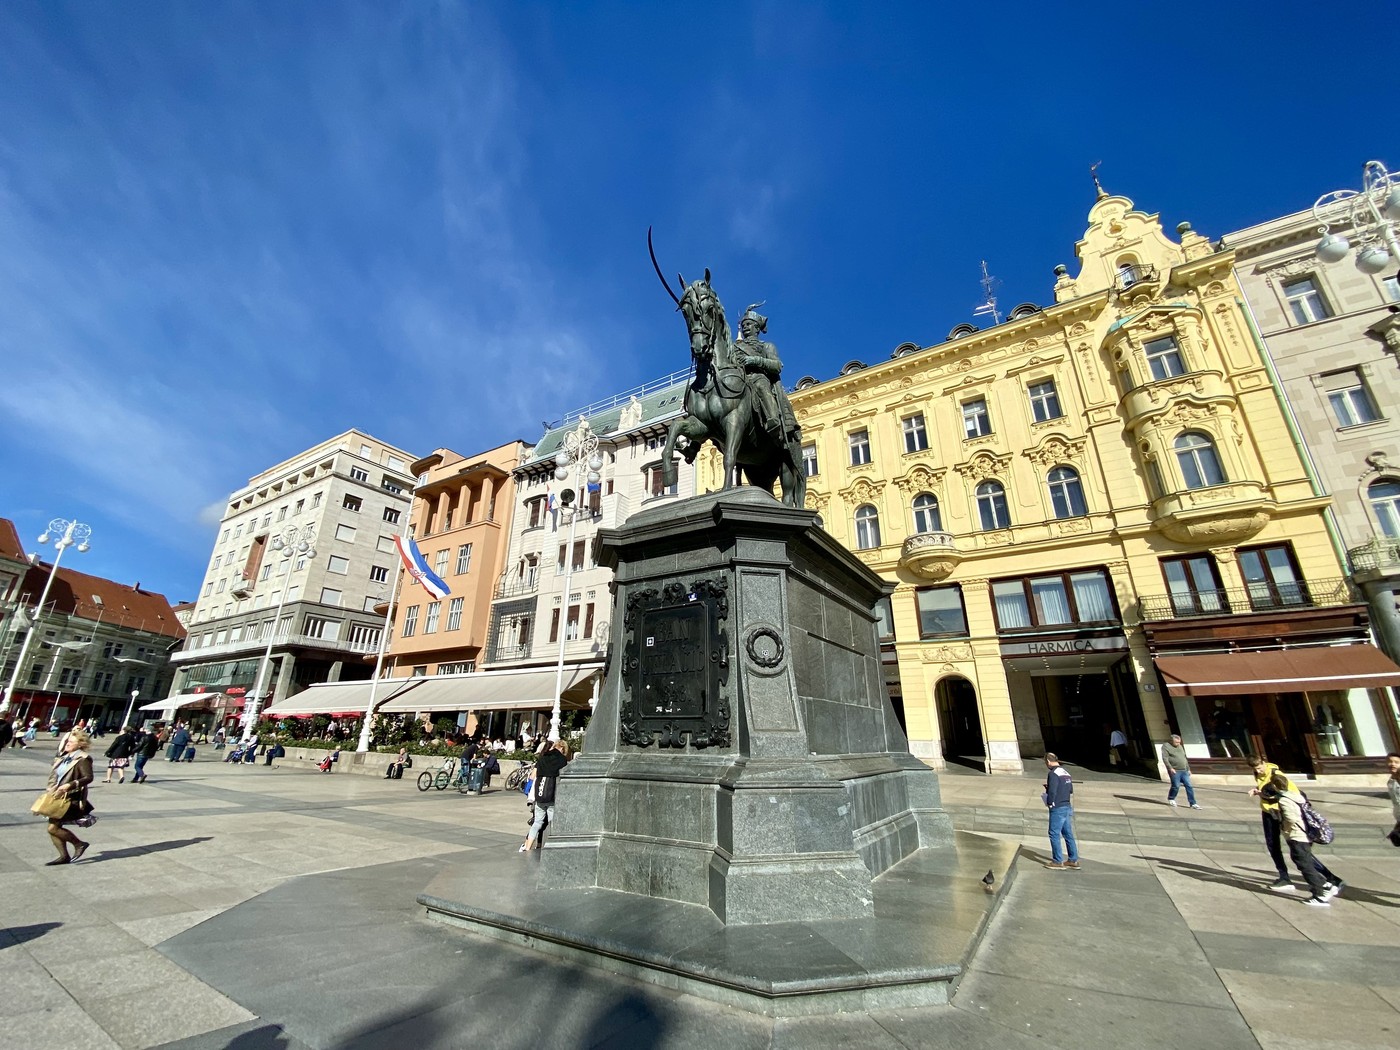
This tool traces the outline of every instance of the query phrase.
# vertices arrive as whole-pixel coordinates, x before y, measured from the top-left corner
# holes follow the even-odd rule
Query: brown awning
[[[1240,652],[1205,655],[1156,657],[1155,661],[1172,695],[1212,696],[1316,691],[1400,686],[1400,667],[1369,643],[1343,646],[1325,646],[1272,651]]]

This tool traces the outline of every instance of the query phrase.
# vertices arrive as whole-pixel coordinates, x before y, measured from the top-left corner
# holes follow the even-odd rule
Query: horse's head
[[[730,340],[730,332],[722,305],[710,284],[710,272],[707,268],[704,278],[687,285],[679,303],[680,309],[685,318],[690,338],[692,356],[698,361],[707,361],[717,356],[726,356]]]

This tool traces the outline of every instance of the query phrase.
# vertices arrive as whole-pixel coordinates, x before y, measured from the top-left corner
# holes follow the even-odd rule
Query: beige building
[[[191,618],[186,649],[176,656],[175,694],[216,693],[226,698],[220,717],[232,719],[255,688],[263,655],[272,639],[272,663],[263,692],[276,700],[313,683],[370,677],[382,630],[382,609],[398,559],[393,542],[410,507],[413,455],[357,430],[350,430],[263,471],[230,496]],[[311,551],[277,546],[283,536],[311,539]]]
[[[984,331],[962,324],[937,346],[904,343],[880,364],[852,361],[834,380],[800,380],[791,398],[804,428],[809,496],[829,531],[896,586],[882,624],[898,670],[889,676],[914,752],[935,765],[961,760],[993,772],[1020,772],[1026,759],[1053,749],[1076,764],[1106,766],[1110,730],[1124,730],[1134,761],[1155,770],[1157,744],[1179,730],[1200,773],[1240,773],[1251,750],[1303,772],[1367,771],[1395,740],[1395,720],[1381,686],[1400,681],[1400,670],[1367,644],[1367,612],[1351,593],[1324,515],[1328,503],[1296,444],[1235,280],[1235,258],[1182,225],[1176,241],[1125,197],[1100,193],[1077,251],[1078,273],[1057,266],[1053,305],[1016,307],[1006,322]],[[1331,751],[1320,733],[1325,711],[1344,714],[1356,743],[1349,759]],[[700,484],[714,486],[713,460],[705,460]]]
[[[1396,592],[1400,585],[1400,279],[1393,273],[1369,275],[1357,269],[1352,258],[1329,264],[1315,256],[1320,224],[1309,209],[1227,235],[1222,242],[1236,257],[1236,274],[1255,322],[1266,344],[1301,438],[1308,448],[1320,480],[1333,499],[1332,514],[1357,584],[1368,598],[1378,640],[1392,658],[1400,658],[1400,617],[1396,610]],[[1354,238],[1354,232],[1344,224],[1332,230]]]

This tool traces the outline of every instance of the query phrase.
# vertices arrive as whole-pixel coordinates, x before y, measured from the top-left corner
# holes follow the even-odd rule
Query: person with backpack
[[[147,732],[140,737],[136,745],[134,754],[133,783],[144,783],[148,778],[145,769],[145,764],[162,748],[160,734],[153,732]]]
[[[1267,887],[1276,892],[1287,894],[1294,892],[1294,887],[1283,857],[1282,848],[1282,822],[1278,804],[1271,794],[1265,793],[1275,775],[1283,775],[1289,791],[1300,794],[1299,789],[1281,771],[1277,765],[1267,761],[1261,756],[1253,756],[1249,759],[1256,785],[1249,793],[1252,797],[1258,798],[1261,809],[1261,820],[1266,845],[1277,872],[1277,878]],[[1336,876],[1313,854],[1313,864],[1325,882],[1344,888],[1345,883]]]
[[[536,760],[535,768],[534,793],[535,812],[525,841],[519,848],[519,852],[526,852],[541,848],[541,832],[552,821],[559,775],[569,760],[565,744],[546,740]]]
[[[1341,879],[1330,882],[1324,880],[1312,852],[1312,841],[1304,814],[1309,805],[1303,793],[1292,787],[1286,774],[1277,771],[1263,790],[1262,796],[1274,802],[1279,810],[1283,836],[1288,845],[1292,861],[1313,892],[1305,904],[1315,907],[1329,907],[1332,899],[1341,892]]]

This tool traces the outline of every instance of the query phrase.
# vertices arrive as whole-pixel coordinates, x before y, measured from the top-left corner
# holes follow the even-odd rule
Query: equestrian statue
[[[703,278],[688,285],[679,277],[682,294],[678,297],[660,271],[653,249],[650,256],[659,278],[686,321],[695,373],[685,395],[684,412],[670,427],[662,458],[663,479],[668,486],[676,483],[678,470],[674,457],[679,437],[687,440],[680,453],[693,464],[704,441],[710,440],[723,456],[724,489],[740,484],[740,472],[748,483],[770,491],[775,481],[780,482],[783,505],[801,509],[805,504],[806,480],[802,462],[801,431],[780,380],[782,364],[772,343],[764,340],[768,319],[757,312],[762,303],[751,305],[740,320],[740,339],[734,341],[721,303],[713,289],[708,268]]]

